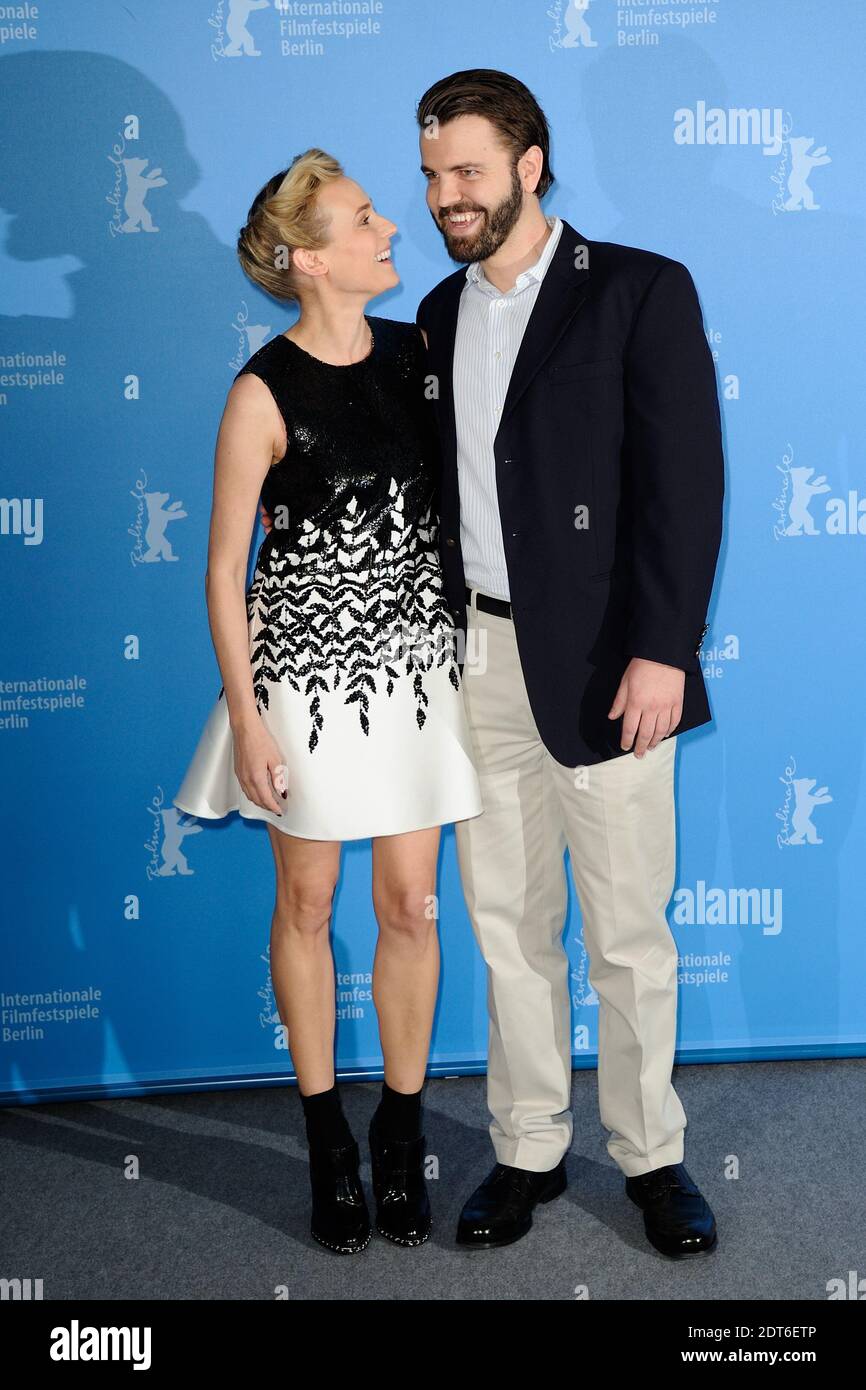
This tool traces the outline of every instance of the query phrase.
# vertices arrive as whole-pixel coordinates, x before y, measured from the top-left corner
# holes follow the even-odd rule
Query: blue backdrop
[[[399,228],[395,259],[403,281],[370,311],[411,321],[421,295],[453,269],[425,205],[413,107],[429,83],[454,69],[486,65],[514,72],[534,90],[552,122],[555,184],[544,203],[591,237],[647,247],[684,261],[695,276],[718,369],[727,458],[726,532],[704,651],[715,722],[681,738],[678,762],[678,882],[669,914],[682,959],[679,1060],[866,1052],[866,939],[861,902],[865,809],[862,782],[863,592],[866,504],[861,335],[864,304],[863,56],[866,7],[858,0],[458,0],[295,3],[291,0],[46,0],[0,7],[2,269],[0,554],[4,591],[0,686],[3,843],[2,1087],[5,1100],[265,1080],[292,1075],[267,968],[274,867],[264,826],[241,821],[179,823],[171,802],[219,686],[203,595],[214,439],[228,386],[250,352],[290,323],[292,314],[254,289],[239,270],[233,243],[255,190],[312,143],[333,152]],[[483,1070],[486,1040],[485,971],[465,913],[450,828],[441,855],[442,990],[431,1059],[434,1073]],[[374,944],[369,843],[347,845],[333,928],[340,1006],[338,1060],[342,1074],[375,1075],[381,1061],[369,980]],[[595,1065],[598,1006],[589,984],[578,905],[571,901],[566,932],[573,968],[575,1065]]]

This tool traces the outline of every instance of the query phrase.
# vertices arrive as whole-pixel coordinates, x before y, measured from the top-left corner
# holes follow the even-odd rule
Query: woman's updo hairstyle
[[[237,240],[237,253],[243,270],[252,281],[278,300],[298,301],[299,297],[290,254],[295,249],[319,249],[327,243],[328,222],[317,207],[317,196],[322,186],[341,177],[344,171],[338,161],[319,148],[312,148],[295,157],[288,169],[273,176],[256,195]]]

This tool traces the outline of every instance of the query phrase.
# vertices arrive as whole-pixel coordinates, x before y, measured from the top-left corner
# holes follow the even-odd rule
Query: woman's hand
[[[259,507],[261,516],[261,521],[266,534],[270,533],[270,532],[273,527],[273,520],[269,513],[265,509],[263,502],[260,501]]]
[[[282,814],[282,802],[287,798],[288,784],[288,770],[277,745],[260,716],[256,714],[254,718],[232,729],[235,773],[242,790],[249,801],[265,810]]]

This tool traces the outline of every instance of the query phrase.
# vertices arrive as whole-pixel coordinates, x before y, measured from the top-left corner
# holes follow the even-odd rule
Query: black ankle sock
[[[381,1099],[376,1112],[376,1127],[384,1137],[407,1141],[419,1136],[421,1132],[421,1090],[415,1093],[407,1094],[398,1092],[389,1087],[387,1082],[383,1081]]]
[[[353,1136],[342,1109],[341,1100],[335,1083],[330,1089],[310,1095],[300,1094],[305,1120],[309,1147],[318,1146],[331,1148],[345,1146],[351,1143]]]

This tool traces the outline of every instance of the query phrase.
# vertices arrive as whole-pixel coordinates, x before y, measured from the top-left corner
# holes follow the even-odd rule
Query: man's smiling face
[[[486,118],[476,115],[462,115],[439,126],[433,138],[428,138],[427,127],[420,134],[421,167],[427,182],[427,203],[434,221],[442,232],[450,258],[463,263],[476,262],[490,257],[500,248],[519,218],[523,205],[523,186],[515,163],[495,128]]]

